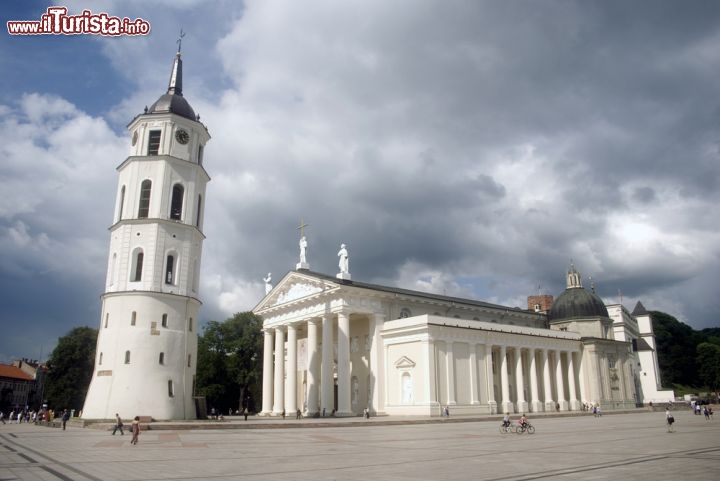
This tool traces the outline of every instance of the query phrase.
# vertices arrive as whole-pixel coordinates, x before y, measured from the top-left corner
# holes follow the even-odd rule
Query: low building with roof
[[[21,368],[14,365],[0,364],[0,408],[4,411],[15,409],[28,407],[31,400],[31,396],[35,389],[35,378],[21,369]]]

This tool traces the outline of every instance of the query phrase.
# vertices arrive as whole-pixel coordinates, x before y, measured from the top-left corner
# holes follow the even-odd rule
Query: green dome
[[[580,318],[603,317],[609,317],[608,312],[602,300],[595,294],[587,291],[581,287],[573,287],[565,290],[554,302],[548,314],[548,319],[550,322],[568,319]]]

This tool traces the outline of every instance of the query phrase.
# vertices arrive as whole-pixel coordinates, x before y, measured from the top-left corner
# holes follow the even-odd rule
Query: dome
[[[149,108],[147,113],[172,113],[194,121],[196,120],[196,115],[193,109],[184,97],[176,94],[168,93],[164,94]]]
[[[608,312],[602,300],[595,294],[587,291],[581,287],[573,287],[567,289],[556,299],[548,313],[548,320],[551,322],[565,319],[597,317],[609,317]]]

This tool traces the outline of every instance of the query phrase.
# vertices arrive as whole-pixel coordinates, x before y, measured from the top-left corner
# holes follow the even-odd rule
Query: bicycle
[[[499,428],[500,433],[504,434],[509,433],[515,433],[517,428],[516,426],[511,423],[507,424],[509,425],[501,424]]]
[[[516,433],[519,434],[526,432],[529,434],[533,434],[535,433],[535,429],[530,423],[526,423],[523,425],[518,425],[516,429]]]

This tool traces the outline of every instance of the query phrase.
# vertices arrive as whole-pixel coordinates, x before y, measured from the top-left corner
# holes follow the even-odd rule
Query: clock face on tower
[[[188,143],[190,138],[188,132],[183,129],[178,129],[175,133],[175,137],[178,142],[183,145]]]

